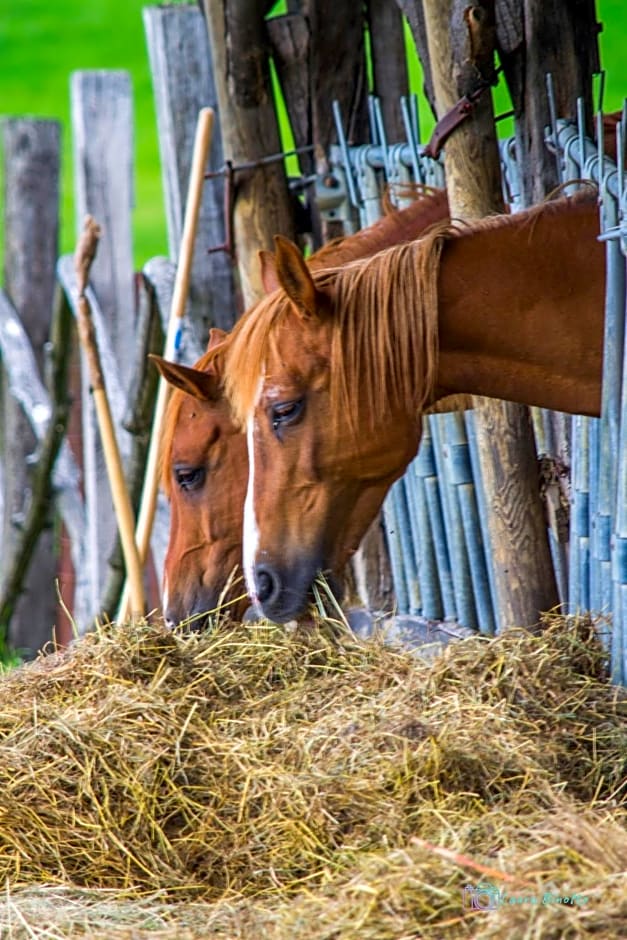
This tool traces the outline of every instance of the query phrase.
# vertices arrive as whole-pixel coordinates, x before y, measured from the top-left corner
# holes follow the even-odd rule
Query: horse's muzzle
[[[233,620],[237,620],[242,618],[248,606],[248,600],[244,597],[236,603],[229,603],[228,598],[223,598],[221,592],[210,590],[195,592],[192,596],[184,597],[172,596],[164,612],[164,618],[168,627],[172,628],[183,622],[188,629],[200,633],[209,627],[216,616],[227,612]],[[225,602],[224,607],[220,602]]]
[[[266,563],[262,563],[256,566],[254,571],[256,604],[260,614],[275,623],[283,623],[300,618],[307,613],[312,601],[312,585],[321,566],[319,563],[310,563],[302,562],[289,568],[276,566]],[[339,598],[341,591],[333,584],[333,593]]]
[[[268,619],[278,623],[284,623],[299,616],[307,606],[307,596],[308,584],[303,584],[304,592],[293,585],[288,588],[288,582],[293,581],[286,572],[267,564],[260,564],[254,570],[256,601],[260,613]]]

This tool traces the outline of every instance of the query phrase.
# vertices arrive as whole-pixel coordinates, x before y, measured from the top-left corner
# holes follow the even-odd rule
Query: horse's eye
[[[304,399],[297,399],[289,401],[276,403],[271,406],[270,411],[270,416],[272,427],[275,432],[279,432],[281,428],[297,423],[302,416],[304,408]]]
[[[191,467],[179,466],[174,468],[174,477],[179,488],[185,491],[192,491],[201,488],[205,480],[206,472],[204,467]]]

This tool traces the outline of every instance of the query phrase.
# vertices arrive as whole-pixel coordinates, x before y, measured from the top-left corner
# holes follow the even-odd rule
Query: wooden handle
[[[79,336],[87,361],[98,423],[116,518],[121,540],[129,587],[129,597],[132,613],[141,616],[145,613],[145,599],[143,585],[142,569],[135,539],[135,526],[132,506],[125,479],[121,458],[106,391],[94,326],[89,305],[85,292],[90,267],[96,253],[100,230],[92,218],[88,216],[75,255],[75,266],[79,295],[77,308]]]
[[[203,108],[199,113],[196,131],[186,206],[180,250],[164,350],[164,358],[173,359],[176,352],[177,336],[185,309],[189,287],[194,248],[203,189],[205,168],[213,131],[214,113],[211,108]],[[160,376],[146,467],[145,475],[135,537],[142,565],[146,562],[156,507],[159,476],[159,459],[161,430],[171,387]],[[118,619],[123,620],[128,614],[130,588],[127,577],[118,613]]]
[[[130,614],[142,617],[145,613],[145,597],[143,585],[143,568],[135,539],[135,523],[133,510],[124,475],[123,467],[106,392],[104,388],[93,389],[93,395],[111,490],[116,518],[119,529],[129,588]]]

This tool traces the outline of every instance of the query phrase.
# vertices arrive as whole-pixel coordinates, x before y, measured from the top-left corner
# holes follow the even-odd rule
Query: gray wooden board
[[[215,88],[206,25],[200,10],[193,6],[144,7],[143,16],[155,96],[168,234],[168,248],[171,259],[178,260],[198,113],[202,107],[213,107],[216,117],[207,169],[220,169],[224,162]],[[208,254],[207,249],[222,244],[225,239],[224,198],[224,179],[218,178],[205,182],[193,260],[187,316],[188,331],[181,352],[181,360],[192,363],[205,348],[211,325],[230,330],[236,318],[231,259],[224,251]]]
[[[30,341],[13,306],[4,292],[0,292],[0,350],[6,378],[6,387],[16,404],[21,407],[30,425],[35,442],[41,442],[46,432],[52,409],[48,393],[41,380]],[[55,465],[52,482],[56,493],[56,503],[71,540],[71,552],[76,578],[75,611],[78,617],[86,615],[86,611],[81,609],[81,598],[84,594],[85,580],[85,514],[80,488],[80,472],[68,443],[64,441]],[[0,560],[7,549],[7,542],[0,545]],[[53,587],[54,575],[50,583]]]
[[[130,450],[130,437],[121,427],[130,375],[135,320],[132,246],[131,241],[133,119],[130,80],[126,71],[90,71],[73,73],[71,80],[71,97],[77,234],[81,231],[85,215],[91,214],[101,226],[101,236],[90,276],[106,330],[96,323],[99,347],[105,359],[105,335],[109,336],[111,359],[103,363],[121,455],[126,459]],[[82,357],[82,399],[85,494],[87,509],[89,572],[92,612],[97,613],[107,576],[107,562],[115,540],[115,517],[89,384],[89,377]]]
[[[58,248],[60,130],[57,122],[14,117],[3,122],[4,175],[5,190],[4,211],[4,281],[7,294],[15,308],[13,315],[7,314],[5,339],[17,338],[11,331],[19,323],[22,335],[31,339],[31,375],[22,373],[16,381],[12,374],[15,364],[6,346],[3,355],[4,385],[2,425],[4,472],[4,514],[2,530],[2,547],[9,555],[16,551],[20,540],[19,527],[28,510],[30,499],[31,473],[36,457],[37,438],[13,393],[18,385],[27,386],[34,381],[43,365],[50,326],[54,288],[54,263]],[[51,638],[56,611],[55,587],[56,561],[54,529],[51,524],[40,534],[32,562],[23,584],[24,590],[11,620],[9,638],[13,646],[35,652]],[[42,411],[36,408],[35,420],[45,420]]]

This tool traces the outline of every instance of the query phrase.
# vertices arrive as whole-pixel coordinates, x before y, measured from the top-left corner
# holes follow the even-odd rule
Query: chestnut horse
[[[228,334],[212,328],[207,351],[193,369],[155,357],[151,357],[166,380],[176,387],[168,403],[162,438],[162,485],[170,503],[170,535],[164,564],[163,587],[163,608],[165,619],[172,625],[188,618],[205,619],[207,614],[227,605],[234,617],[242,616],[249,602],[235,576],[241,564],[242,550],[241,520],[248,472],[247,448],[244,436],[233,422],[229,406],[221,388],[220,356],[216,354]]]
[[[247,431],[250,470],[244,517],[244,569],[251,598],[266,616],[280,622],[300,616],[307,608],[312,584],[319,570],[338,576],[341,554],[366,531],[387,489],[402,474],[419,447],[423,408],[452,392],[483,395],[575,413],[599,415],[603,347],[605,267],[596,200],[589,195],[560,199],[514,215],[494,217],[464,226],[449,225],[418,240],[332,270],[311,273],[294,244],[277,237],[277,276],[282,287],[236,324],[226,347],[225,379],[235,418]]]
[[[205,614],[227,604],[233,617],[241,617],[249,603],[241,583],[234,576],[242,562],[242,517],[248,477],[246,437],[232,420],[229,406],[221,387],[222,354],[226,333],[212,329],[208,350],[192,369],[153,357],[164,378],[176,387],[168,405],[162,443],[163,485],[171,504],[170,538],[164,566],[163,607],[166,619],[173,624],[193,616],[200,623]],[[448,208],[445,192],[435,191],[416,195],[416,201],[405,209],[391,212],[369,228],[323,247],[308,260],[311,270],[334,266],[373,254],[387,246],[411,240],[431,226],[447,218]],[[261,252],[263,280],[267,291],[273,291],[279,286],[272,253]],[[351,552],[357,548],[362,534],[359,524],[359,536],[349,536]]]

